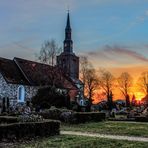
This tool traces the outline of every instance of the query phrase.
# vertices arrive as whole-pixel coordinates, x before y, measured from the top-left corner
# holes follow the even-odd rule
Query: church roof
[[[27,85],[29,84],[28,82],[21,73],[19,69],[16,65],[13,60],[2,58],[0,58],[0,72],[3,76],[4,78],[7,82],[8,83],[19,84],[17,83],[21,84],[25,84]]]
[[[66,28],[64,29],[71,30],[70,21],[69,11],[67,15],[67,19]]]
[[[12,83],[36,86],[55,85],[56,87],[70,89],[76,89],[76,86],[70,81],[65,77],[63,73],[59,68],[50,66],[50,65],[39,63],[34,61],[30,61],[25,59],[17,58],[16,57],[12,60],[1,58],[0,59],[0,71],[5,79],[6,79],[8,83]]]
[[[14,58],[14,60],[16,64],[19,68],[24,76],[29,82],[32,85],[47,85],[51,79],[49,77],[51,73],[51,69],[52,69],[50,65],[48,65],[40,63],[34,61],[30,61],[25,59],[18,58]]]

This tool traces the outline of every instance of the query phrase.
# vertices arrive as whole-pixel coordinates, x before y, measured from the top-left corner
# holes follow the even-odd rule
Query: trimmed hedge
[[[7,116],[0,116],[0,124],[5,123],[9,124],[10,123],[14,123],[18,122],[18,121],[17,117]]]
[[[56,109],[54,110],[49,110],[46,112],[39,113],[39,115],[40,115],[45,119],[52,119],[59,120],[63,122],[70,123],[83,123],[93,121],[101,121],[106,119],[106,117],[105,113],[95,112],[74,112],[63,110]],[[71,113],[71,114],[68,113],[72,112]]]
[[[83,123],[93,121],[97,122],[95,121],[102,121],[106,119],[105,113],[95,112],[76,112],[74,116],[75,116],[76,120],[76,123]]]
[[[133,121],[131,122],[135,121],[135,118],[108,118],[109,121]]]
[[[55,108],[56,109],[52,109],[46,110],[42,112],[41,112],[37,114],[41,116],[45,119],[49,119],[58,120],[60,119],[60,116],[62,112],[62,110]]]
[[[136,118],[135,116],[135,121],[140,122],[148,122],[148,117],[141,116],[137,116]]]
[[[38,122],[32,122],[20,123],[16,123],[4,125],[0,125],[0,140],[6,139],[9,140],[16,140],[24,138],[32,138],[38,136],[43,136],[41,137],[55,135],[59,135],[60,131],[60,122],[55,120],[44,120],[46,121]]]

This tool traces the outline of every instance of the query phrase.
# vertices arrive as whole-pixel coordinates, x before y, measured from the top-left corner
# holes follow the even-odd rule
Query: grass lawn
[[[65,135],[62,135],[53,137],[45,138],[44,138],[32,141],[31,143],[27,144],[16,145],[16,147],[23,148],[118,148],[116,147],[125,148],[146,148],[148,144],[147,142],[133,142],[118,140],[113,140],[101,138],[85,137]],[[9,148],[11,148],[10,145]]]
[[[104,121],[106,122],[101,122],[95,123],[97,122],[92,123],[88,123],[75,125],[62,125],[61,130],[78,131],[87,132],[91,132],[103,134],[107,134],[120,135],[135,136],[148,137],[148,123],[133,123],[112,121]]]

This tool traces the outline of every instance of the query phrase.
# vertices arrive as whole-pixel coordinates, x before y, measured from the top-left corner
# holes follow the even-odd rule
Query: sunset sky
[[[25,59],[35,60],[35,53],[38,53],[44,40],[55,39],[59,46],[63,46],[64,35],[64,31],[66,23],[67,8],[69,7],[70,13],[72,31],[72,36],[74,44],[74,52],[78,55],[83,55],[87,56],[94,66],[98,69],[103,67],[112,72],[115,76],[119,76],[122,72],[127,71],[136,79],[142,71],[148,71],[148,0],[1,0],[0,3],[0,57],[11,58],[16,57],[27,58]]]

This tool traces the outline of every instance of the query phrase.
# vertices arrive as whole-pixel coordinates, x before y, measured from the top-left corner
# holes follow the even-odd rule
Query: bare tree
[[[148,96],[148,71],[144,72],[143,72],[139,78],[137,83],[138,83],[140,90],[144,93],[146,93],[144,94]]]
[[[108,71],[104,70],[100,70],[99,83],[99,85],[106,95],[108,101],[108,103],[111,96],[112,98],[112,92],[114,84],[114,76]]]
[[[97,88],[98,84],[98,80],[95,69],[93,68],[89,69],[88,69],[86,73],[86,85],[85,83],[87,91],[87,96],[91,102],[92,104],[94,93],[94,92]]]
[[[36,54],[37,60],[39,60],[41,62],[52,65],[53,66],[55,65],[56,57],[56,56],[61,50],[61,48],[59,48],[54,39],[49,40],[44,41],[44,43],[43,43],[40,51],[39,54]]]
[[[92,104],[94,93],[94,92],[97,88],[98,82],[98,80],[95,69],[93,67],[89,61],[88,61],[87,57],[81,57],[80,60],[80,78],[82,81],[84,85],[84,90],[85,94],[89,99]]]
[[[86,89],[86,75],[89,68],[90,70],[91,65],[87,58],[88,57],[83,56],[81,57],[80,58],[80,78],[84,85],[84,89]]]
[[[125,72],[123,72],[118,79],[119,88],[121,92],[124,96],[126,100],[126,106],[129,107],[130,105],[130,100],[129,95],[130,89],[132,85],[132,78],[129,73]]]

